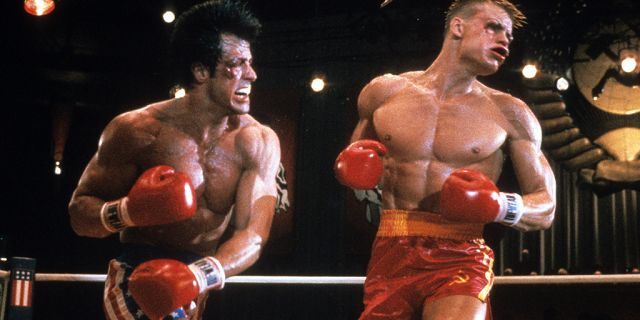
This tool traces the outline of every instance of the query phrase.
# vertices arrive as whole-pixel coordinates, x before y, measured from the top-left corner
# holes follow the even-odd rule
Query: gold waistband
[[[449,221],[442,218],[441,215],[429,212],[400,210],[384,210],[381,216],[380,224],[378,228],[377,237],[419,236],[424,236],[456,240],[472,240],[482,238],[484,224],[472,223],[461,223]]]

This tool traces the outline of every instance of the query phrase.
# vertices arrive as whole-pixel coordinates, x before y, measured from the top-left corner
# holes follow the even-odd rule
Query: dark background
[[[58,0],[56,10],[46,17],[33,17],[22,11],[22,1],[3,0],[2,67],[3,84],[2,167],[5,171],[0,234],[6,235],[2,255],[37,257],[37,271],[57,273],[105,273],[108,260],[119,254],[118,238],[95,239],[79,237],[70,229],[66,206],[85,165],[95,151],[101,130],[114,115],[169,97],[171,82],[164,72],[166,48],[171,27],[160,19],[166,7],[179,13],[198,1],[131,1]],[[252,47],[258,76],[252,95],[252,114],[272,126],[280,136],[293,208],[277,217],[265,256],[246,274],[279,275],[364,275],[368,253],[375,227],[363,220],[363,205],[335,181],[331,169],[335,157],[345,144],[356,121],[355,100],[361,87],[374,76],[426,68],[438,52],[442,40],[443,14],[450,1],[396,0],[381,10],[379,1],[305,1],[278,0],[247,2],[264,25],[263,35]],[[361,310],[361,286],[263,286],[233,285],[211,297],[206,318],[220,319],[355,319]],[[637,287],[627,285],[583,286],[495,287],[494,292],[494,313],[497,319],[635,319],[639,313]],[[38,283],[35,290],[34,319],[101,319],[101,284]],[[516,32],[510,59],[499,73],[482,80],[491,86],[518,95],[520,67],[534,45],[532,34],[542,29],[560,2],[520,1],[520,8],[530,17],[528,26]],[[329,85],[323,93],[312,93],[307,85],[314,74],[325,74]],[[52,174],[55,147],[64,147],[63,172],[59,177]],[[608,13],[617,2],[591,1]],[[520,255],[516,269],[526,273],[527,264]],[[496,245],[504,231],[496,231],[493,238]],[[615,300],[605,304],[604,296]]]

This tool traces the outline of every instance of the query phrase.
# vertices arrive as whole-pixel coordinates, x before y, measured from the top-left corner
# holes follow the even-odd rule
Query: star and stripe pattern
[[[11,274],[10,278],[11,284],[11,293],[9,307],[16,312],[19,310],[31,310],[33,299],[33,288],[35,281],[35,272],[36,260],[32,258],[22,257],[13,257],[11,260]]]
[[[34,270],[19,270],[13,270],[11,274],[11,306],[24,307],[31,307],[32,303],[34,276]]]

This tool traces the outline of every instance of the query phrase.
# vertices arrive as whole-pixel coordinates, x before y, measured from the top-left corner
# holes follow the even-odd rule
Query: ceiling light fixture
[[[563,91],[567,91],[570,86],[569,80],[564,77],[560,77],[558,78],[557,78],[555,83],[556,87],[557,90],[562,92]]]
[[[24,0],[24,10],[28,13],[35,16],[42,16],[46,15],[50,13],[54,10],[55,6],[55,2],[52,0]]]
[[[171,11],[166,11],[162,16],[162,17],[166,24],[167,23],[172,23],[175,19],[175,14]]]
[[[530,79],[534,78],[537,75],[538,71],[537,67],[533,64],[529,63],[525,65],[522,70],[522,74],[525,78]]]
[[[621,67],[624,72],[629,73],[633,72],[636,68],[638,64],[635,58],[633,57],[625,57],[621,62]]]
[[[315,92],[319,92],[323,90],[325,87],[325,82],[323,78],[319,77],[315,77],[311,82],[310,85],[311,89]]]

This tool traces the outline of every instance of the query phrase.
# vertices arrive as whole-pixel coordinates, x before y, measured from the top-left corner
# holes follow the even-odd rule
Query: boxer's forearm
[[[230,238],[219,246],[214,257],[219,260],[223,267],[227,276],[236,275],[244,271],[256,262],[268,240],[275,212],[276,200],[276,194],[275,175],[280,158],[275,158],[275,165],[268,167],[273,169],[271,174],[261,175],[258,169],[245,172],[239,184],[234,212],[234,233]]]
[[[70,217],[70,224],[75,233],[81,236],[97,238],[104,238],[112,234],[112,233],[105,229],[103,226],[100,214],[102,207],[105,202],[99,198],[90,196],[74,195],[70,201],[68,210]]]
[[[529,194],[523,196],[524,207],[523,214],[519,222],[512,226],[516,229],[524,232],[548,229],[553,223],[555,211],[555,202],[553,196],[549,194],[546,190]]]
[[[247,269],[257,261],[266,243],[266,239],[255,233],[250,230],[240,230],[235,232],[233,236],[227,241],[221,245],[214,256],[219,260],[223,267],[227,277],[239,274]]]

